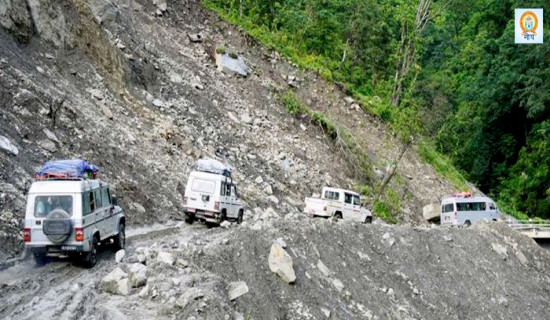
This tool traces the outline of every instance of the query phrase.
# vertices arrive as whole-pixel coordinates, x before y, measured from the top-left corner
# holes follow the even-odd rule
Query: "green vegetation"
[[[219,46],[217,47],[216,48],[216,53],[218,54],[222,54],[222,55],[226,53],[226,50],[224,46]]]
[[[238,58],[238,54],[236,52],[232,51],[229,53],[229,56],[234,59],[237,59]]]
[[[240,26],[264,45],[275,49],[302,67],[315,70],[327,79],[342,83],[367,110],[389,123],[393,133],[407,143],[420,141],[419,146],[422,157],[459,189],[465,189],[465,178],[474,182],[486,193],[497,199],[508,212],[550,218],[550,93],[550,45],[514,45],[514,8],[544,7],[546,0],[489,0],[467,0],[461,1],[439,0],[269,0],[202,0],[207,7],[216,11],[225,19]],[[344,136],[321,115],[308,114],[329,131],[336,132],[335,138]],[[546,17],[544,27],[549,30],[550,17]],[[381,213],[385,205],[379,204]]]

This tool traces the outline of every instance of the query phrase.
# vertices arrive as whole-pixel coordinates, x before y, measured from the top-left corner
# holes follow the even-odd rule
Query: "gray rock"
[[[92,89],[91,91],[92,97],[96,98],[98,100],[102,100],[104,99],[104,95],[102,91],[98,89]]]
[[[248,66],[240,56],[236,59],[233,58],[227,53],[224,54],[216,54],[216,65],[218,66],[218,70],[228,74],[236,74],[240,75],[244,77],[248,76],[250,70]]]
[[[115,259],[116,263],[120,263],[123,259],[124,258],[126,253],[124,249],[120,250],[118,250],[115,255]]]
[[[248,124],[252,124],[253,120],[251,116],[247,113],[245,113],[241,115],[240,120],[243,123]]]
[[[433,203],[435,204],[429,204],[423,207],[423,216],[425,220],[430,221],[438,221],[440,218],[440,214],[441,206],[438,204]]]
[[[192,301],[202,299],[204,296],[204,294],[200,289],[196,288],[191,288],[187,290],[175,301],[175,306],[182,309],[185,309]]]
[[[268,259],[269,267],[271,271],[281,277],[282,280],[288,283],[294,283],[296,279],[295,271],[294,270],[292,257],[277,243],[274,243],[271,247],[270,253]]]
[[[321,260],[318,260],[317,267],[320,271],[325,277],[329,277],[331,274],[331,272]]]
[[[147,280],[147,267],[140,263],[135,263],[131,265],[130,265],[128,269],[128,278],[130,282],[131,286],[135,288],[144,286],[146,284]]]
[[[332,282],[334,287],[340,292],[342,292],[345,287],[343,283],[338,279],[333,279],[333,281]]]
[[[131,291],[131,286],[128,278],[125,278],[117,282],[117,290],[116,294],[122,295],[125,296],[129,295]]]
[[[189,34],[188,32],[188,37],[191,42],[195,43],[199,43],[203,41],[201,34]]]
[[[167,5],[166,1],[162,0],[153,0],[153,5],[154,3],[161,12],[166,12],[167,10]]]
[[[268,184],[264,189],[264,192],[269,195],[272,195],[273,193],[273,187],[272,189],[271,185]]]
[[[0,135],[0,149],[1,149],[14,155],[17,156],[19,152],[18,148],[13,145],[9,139],[5,137]]]
[[[171,265],[173,265],[175,261],[173,255],[169,252],[162,251],[158,253],[157,258],[158,261]]]
[[[232,224],[228,221],[227,220],[223,221],[220,225],[220,227],[226,228],[230,228],[228,227]]]
[[[57,151],[57,147],[55,143],[52,141],[48,139],[46,139],[39,142],[40,147],[52,153]]]
[[[280,203],[279,202],[278,198],[276,196],[272,195],[268,197],[268,200],[276,204]]]
[[[278,238],[274,241],[282,247],[282,248],[286,248],[287,246],[287,245],[283,238],[281,237]]]
[[[124,295],[125,292],[128,291],[126,285],[130,284],[122,281],[127,279],[127,275],[121,268],[117,267],[110,273],[102,279],[101,287],[103,291],[115,294],[119,294]]]
[[[234,300],[243,295],[249,292],[249,289],[245,281],[239,281],[237,282],[231,282],[228,286],[227,288],[229,300],[233,301]]]
[[[515,253],[517,258],[523,265],[527,266],[528,264],[528,260],[524,254],[520,251],[519,250]]]
[[[262,184],[264,181],[262,177],[260,176],[259,176],[255,179],[255,183],[258,184]]]
[[[321,308],[322,313],[324,314],[326,318],[330,318],[331,314],[331,311],[327,309],[323,308]]]
[[[59,143],[59,141],[55,134],[48,129],[46,128],[44,128],[43,131],[47,138],[55,142]]]
[[[153,102],[152,102],[155,107],[160,107],[158,108],[164,107],[164,102],[159,99],[154,99]]]
[[[502,245],[496,243],[492,243],[491,246],[492,246],[492,250],[498,254],[504,259],[505,259],[508,257],[507,248]]]
[[[351,97],[348,96],[343,99],[347,102],[346,103],[350,104],[350,105],[354,103],[354,99]]]

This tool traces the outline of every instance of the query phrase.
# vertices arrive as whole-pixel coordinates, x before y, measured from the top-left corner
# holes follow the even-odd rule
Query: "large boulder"
[[[158,253],[157,258],[158,261],[165,263],[169,265],[173,265],[175,262],[175,260],[171,252],[162,251]]]
[[[295,271],[294,271],[292,258],[277,242],[272,244],[268,260],[269,264],[270,270],[280,276],[285,282],[290,283],[294,283],[296,279]]]
[[[128,280],[127,275],[122,269],[117,267],[113,271],[103,278],[101,286],[103,291],[108,292],[113,294],[126,295],[130,294],[131,286]]]
[[[132,287],[137,288],[145,285],[147,281],[147,267],[140,263],[135,263],[131,265],[130,265],[128,269],[128,278]]]
[[[429,204],[423,207],[423,217],[428,221],[432,222],[436,222],[440,220],[440,212],[441,208],[439,204]]]
[[[26,42],[29,40],[32,35],[32,31],[31,18],[28,10],[25,1],[21,0],[0,0],[0,26],[9,32],[21,41]]]
[[[216,65],[218,66],[218,70],[228,74],[237,74],[244,77],[248,76],[250,70],[248,66],[245,62],[241,57],[233,58],[227,53],[222,54],[216,54]]]

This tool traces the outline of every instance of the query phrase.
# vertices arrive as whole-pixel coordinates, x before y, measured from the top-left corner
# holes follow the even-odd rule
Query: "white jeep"
[[[331,217],[337,219],[348,219],[368,223],[372,223],[372,214],[369,210],[362,206],[361,207],[360,195],[353,191],[337,188],[325,187],[323,188],[321,198],[305,198],[305,204],[304,213],[305,213],[313,217],[320,217],[327,218]]]
[[[98,247],[101,242],[105,244],[114,240],[114,245],[117,250],[125,247],[125,216],[121,208],[117,206],[116,198],[111,197],[109,185],[97,179],[55,177],[32,182],[28,195],[24,225],[24,236],[25,248],[34,254],[37,263],[41,263],[44,256],[67,256],[81,259],[85,267],[92,268],[97,262]]]
[[[184,198],[184,203],[185,221],[190,224],[197,220],[203,221],[209,224],[219,224],[226,220],[231,220],[241,224],[244,212],[242,203],[239,198],[236,186],[233,182],[230,173],[230,169],[226,167],[222,164],[212,159],[205,160],[199,160],[199,171],[192,171],[187,182]]]

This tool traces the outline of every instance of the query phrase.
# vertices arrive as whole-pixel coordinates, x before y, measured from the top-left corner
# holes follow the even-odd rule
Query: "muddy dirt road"
[[[92,269],[85,269],[77,264],[66,259],[51,259],[43,266],[37,266],[32,258],[27,258],[0,272],[0,319],[79,319],[83,318],[92,319],[140,319],[157,317],[156,311],[150,314],[142,314],[148,308],[140,308],[140,314],[134,314],[132,305],[124,302],[123,298],[101,293],[98,287],[100,278],[115,267],[115,253],[110,247],[104,247],[100,253],[97,266]],[[166,225],[157,224],[152,226],[130,228],[127,232],[128,239],[126,250],[129,254],[139,246],[146,246],[151,242],[160,242],[176,235],[181,242],[207,230],[206,226],[198,224],[191,226],[181,223],[171,223]],[[156,309],[151,306],[150,310]]]

